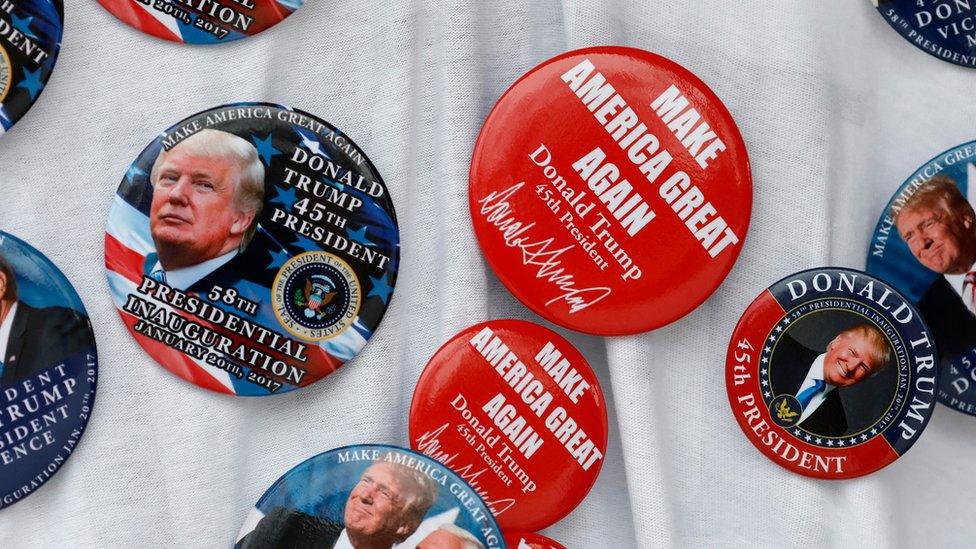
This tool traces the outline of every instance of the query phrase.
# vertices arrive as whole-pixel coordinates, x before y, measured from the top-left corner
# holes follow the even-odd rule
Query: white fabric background
[[[467,204],[467,175],[472,144],[489,109],[510,83],[537,63],[567,49],[609,43],[639,47],[670,57],[699,75],[726,103],[744,135],[754,169],[754,213],[743,253],[727,281],[702,307],[669,327],[635,337],[599,338],[565,332],[597,370],[609,403],[611,441],[602,475],[585,503],[546,533],[573,548],[684,546],[807,547],[834,546],[971,546],[976,529],[971,514],[976,484],[976,419],[941,408],[915,447],[892,466],[866,478],[842,482],[817,481],[788,473],[767,460],[744,438],[729,409],[724,386],[724,355],[729,335],[743,308],[767,285],[796,270],[828,264],[862,267],[871,230],[889,195],[917,166],[944,149],[974,138],[976,72],[938,61],[906,43],[865,0],[562,0],[397,0],[393,1],[311,0],[288,20],[260,36],[218,47],[190,47],[165,43],[125,27],[91,0],[67,0],[64,44],[54,76],[32,112],[0,140],[0,227],[32,243],[60,266],[81,293],[96,328],[100,357],[99,391],[91,424],[74,456],[44,488],[0,514],[0,547],[227,547],[263,490],[293,465],[322,450],[360,442],[407,443],[406,416],[414,384],[431,353],[457,330],[483,319],[511,317],[535,320],[487,270],[471,230]],[[112,197],[127,166],[156,133],[188,115],[225,102],[264,100],[289,104],[329,120],[363,146],[389,185],[401,224],[403,265],[388,315],[361,356],[311,388],[273,398],[237,399],[207,393],[158,368],[134,342],[115,313],[103,276],[102,235]]]

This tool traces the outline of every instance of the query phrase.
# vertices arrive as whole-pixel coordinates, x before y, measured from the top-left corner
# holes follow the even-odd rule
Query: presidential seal
[[[355,273],[348,263],[330,253],[314,251],[301,254],[286,262],[276,276],[272,290],[274,312],[284,328],[295,336],[312,341],[319,341],[333,338],[351,325],[358,315],[361,301],[361,292]]]
[[[5,49],[0,45],[0,102],[2,102],[6,97],[10,89],[12,81],[12,68],[10,59]]]

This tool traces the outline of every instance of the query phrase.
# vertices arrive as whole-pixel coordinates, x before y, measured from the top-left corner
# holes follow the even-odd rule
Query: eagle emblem
[[[307,319],[315,318],[320,320],[326,316],[325,308],[334,298],[337,292],[335,286],[330,279],[322,275],[316,274],[307,278],[303,287],[297,288],[293,296],[295,304],[303,309],[303,314]]]
[[[780,420],[785,421],[789,421],[793,418],[799,415],[799,413],[792,411],[786,399],[783,399],[779,404],[775,406],[777,416]]]

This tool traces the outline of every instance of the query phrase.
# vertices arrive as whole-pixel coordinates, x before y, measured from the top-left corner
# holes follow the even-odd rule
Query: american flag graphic
[[[104,7],[119,19],[136,28],[160,38],[176,42],[200,44],[227,42],[256,34],[282,21],[302,5],[303,0],[252,0],[256,8],[246,11],[246,15],[255,19],[246,34],[232,29],[226,36],[219,37],[196,26],[197,18],[213,23],[220,24],[218,20],[202,16],[191,7],[198,5],[208,6],[217,5],[233,9],[238,12],[245,12],[240,4],[227,0],[197,0],[187,1],[163,0],[163,4],[168,4],[189,15],[189,23],[171,15],[171,11],[157,9],[158,0],[152,0],[147,3],[137,0],[99,0]],[[219,25],[225,29],[227,25]]]
[[[6,92],[0,86],[0,135],[5,134],[19,121],[38,99],[44,89],[55,66],[59,51],[63,27],[63,8],[61,0],[36,0],[28,2],[7,3],[9,11],[0,8],[0,19],[7,31],[22,34],[23,45],[30,45],[31,56],[16,48],[8,46],[0,59],[0,64],[6,65],[9,80]]]
[[[393,257],[380,277],[356,269],[362,298],[359,313],[350,327],[331,338],[318,342],[303,341],[283,329],[271,305],[271,287],[275,276],[288,259],[306,251],[335,252],[317,242],[286,229],[269,220],[275,205],[294,203],[296,189],[268,183],[265,204],[256,235],[242,255],[246,268],[224,288],[234,288],[238,296],[259,304],[253,316],[225,303],[208,299],[206,288],[187,292],[216,307],[307,345],[308,362],[303,364],[270,348],[246,340],[241,336],[137,291],[140,284],[156,262],[155,246],[150,231],[149,209],[152,193],[149,172],[162,147],[165,133],[156,138],[129,168],[111,206],[105,237],[105,262],[109,288],[121,318],[142,347],[158,362],[173,373],[200,386],[220,393],[252,396],[283,393],[299,387],[262,370],[256,372],[283,384],[275,391],[247,380],[248,364],[222,357],[238,365],[245,375],[241,378],[225,370],[137,332],[134,327],[140,319],[123,308],[131,294],[231,338],[235,344],[243,343],[307,371],[299,386],[305,386],[327,375],[360,352],[383,316],[395,281],[399,258],[399,234],[394,214],[374,198],[334,181],[334,185],[364,201],[363,210],[350,220],[350,226],[361,227],[358,231],[349,231],[351,241],[359,234],[369,234],[369,243]],[[280,123],[260,133],[267,146],[274,140],[276,155],[269,156],[267,181],[279,181],[275,170],[288,154],[276,152],[280,149],[290,151],[296,147],[336,154],[332,144],[299,127]],[[232,105],[200,113],[196,118]]]

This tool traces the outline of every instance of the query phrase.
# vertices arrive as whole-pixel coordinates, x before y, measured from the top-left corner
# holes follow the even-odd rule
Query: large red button
[[[692,73],[668,59],[641,50],[619,47],[596,47],[569,52],[545,62],[521,78],[502,96],[489,116],[475,145],[470,175],[470,206],[475,232],[489,264],[512,293],[534,312],[566,328],[599,335],[637,334],[669,323],[692,311],[716,289],[734,264],[746,234],[751,210],[752,184],[746,148],[731,116],[717,96]]]
[[[581,502],[594,484],[602,465],[607,443],[607,418],[603,395],[597,379],[583,356],[566,340],[551,330],[528,322],[516,320],[498,320],[469,327],[447,342],[431,359],[418,382],[410,412],[411,447],[438,460],[453,469],[481,495],[504,529],[535,531],[547,527],[566,515]]]

